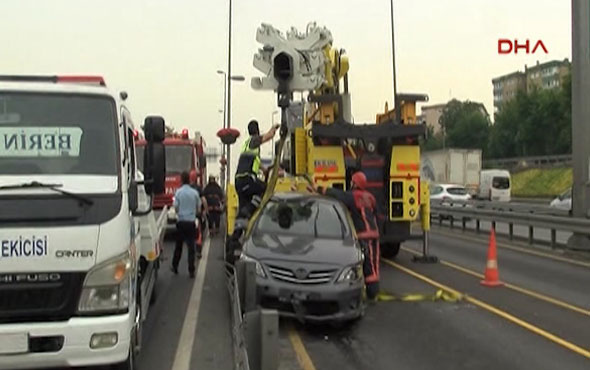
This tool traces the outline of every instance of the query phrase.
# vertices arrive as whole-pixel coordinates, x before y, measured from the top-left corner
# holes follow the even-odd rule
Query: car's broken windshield
[[[292,234],[300,236],[307,236],[325,238],[344,238],[348,233],[348,228],[344,223],[345,218],[338,204],[331,202],[324,202],[308,199],[303,200],[289,201],[271,201],[265,208],[258,223],[257,232],[261,233],[276,234]]]

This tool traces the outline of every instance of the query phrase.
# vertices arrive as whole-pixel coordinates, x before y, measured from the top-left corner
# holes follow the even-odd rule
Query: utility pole
[[[225,127],[230,128],[231,126],[231,66],[232,35],[232,0],[229,0],[229,11],[228,34],[228,56],[227,81],[227,118],[226,120],[227,126]],[[229,184],[231,177],[231,146],[227,144],[227,148],[226,152],[227,156],[226,175],[226,180]]]
[[[395,41],[394,30],[394,17],[393,4],[393,0],[390,0],[391,24],[392,51],[392,69],[393,75],[392,73],[393,79],[393,95],[395,114],[395,119],[396,123],[401,123],[401,109],[399,103],[397,92],[397,88],[396,65]]]
[[[587,102],[587,95],[590,90],[590,1],[572,0],[572,137],[573,171],[572,206],[573,217],[585,218],[589,217],[588,211],[590,207],[590,144],[590,106]],[[590,250],[590,240],[583,235],[575,234],[568,240],[568,248]]]

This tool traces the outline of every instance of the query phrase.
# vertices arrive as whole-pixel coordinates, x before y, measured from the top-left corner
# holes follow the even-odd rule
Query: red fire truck
[[[180,134],[175,133],[167,135],[164,141],[166,160],[166,170],[165,193],[155,196],[154,201],[154,209],[161,209],[166,205],[172,210],[173,198],[176,190],[181,184],[181,172],[189,170],[191,183],[198,185],[202,189],[206,184],[207,176],[206,169],[205,142],[199,132],[195,132],[194,137],[190,139],[188,129],[184,128]],[[146,142],[142,137],[140,133],[136,131],[136,145],[139,161],[143,161],[143,152]],[[168,223],[173,225],[176,221],[174,212],[173,211],[168,214]]]

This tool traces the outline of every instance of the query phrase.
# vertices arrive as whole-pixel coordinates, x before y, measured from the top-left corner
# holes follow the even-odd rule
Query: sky
[[[161,114],[172,127],[201,132],[210,147],[220,145],[215,133],[223,125],[223,78],[216,70],[227,70],[228,0],[45,0],[1,0],[0,5],[0,34],[4,35],[0,55],[0,74],[96,74],[104,76],[110,88],[129,92],[128,104],[137,125],[149,114]],[[427,104],[445,103],[451,98],[483,102],[491,115],[493,111],[492,78],[541,62],[571,58],[571,0],[394,0],[398,92],[426,93],[430,99]],[[376,112],[383,112],[385,101],[391,102],[392,88],[390,0],[233,0],[232,74],[246,76],[246,82],[232,82],[232,126],[241,130],[243,140],[248,121],[256,117],[263,131],[270,126],[272,114],[277,108],[274,93],[251,90],[249,80],[261,74],[252,66],[253,56],[261,46],[255,39],[257,29],[264,21],[285,32],[293,25],[303,31],[309,21],[330,29],[336,47],[345,49],[350,59],[350,86],[354,122],[374,122]],[[498,55],[497,44],[499,38],[536,41],[542,40],[549,53]],[[218,174],[218,163],[210,163],[208,172]],[[232,160],[235,165],[238,149],[233,150]]]

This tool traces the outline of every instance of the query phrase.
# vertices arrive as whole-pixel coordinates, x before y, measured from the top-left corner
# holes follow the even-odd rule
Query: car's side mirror
[[[145,120],[144,130],[147,143],[144,153],[144,167],[143,171],[145,178],[145,192],[150,195],[163,193],[165,189],[166,163],[165,152],[163,141],[165,137],[165,123],[164,118],[157,116],[147,116]]]

